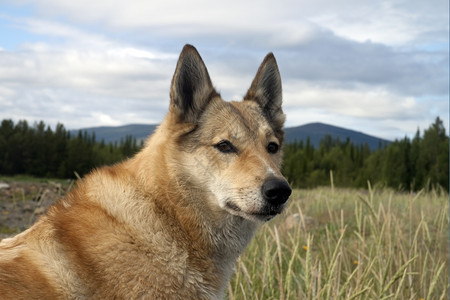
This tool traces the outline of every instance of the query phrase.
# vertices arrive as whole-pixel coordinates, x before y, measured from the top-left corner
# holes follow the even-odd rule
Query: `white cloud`
[[[43,119],[53,125],[60,121],[70,128],[142,122],[151,123],[160,122],[163,111],[167,108],[170,80],[178,55],[116,42],[100,36],[90,34],[63,24],[28,19],[21,19],[25,25],[40,33],[65,38],[57,43],[45,40],[35,43],[22,44],[17,51],[0,51],[0,106],[0,118],[27,119],[33,122]],[[123,113],[132,110],[139,112],[131,116]],[[157,113],[151,112],[152,107]],[[164,102],[164,108],[159,102]]]
[[[16,47],[0,44],[0,80],[0,118],[27,118],[49,122],[62,122],[69,128],[114,124],[159,122],[167,111],[170,81],[179,52],[185,42],[195,43],[205,61],[214,83],[226,99],[239,99],[244,94],[265,54],[270,51],[275,52],[283,78],[288,125],[297,125],[312,121],[336,121],[335,125],[361,126],[384,137],[389,132],[402,135],[416,130],[417,126],[427,127],[438,114],[448,120],[448,15],[442,1],[414,1],[407,4],[397,1],[324,0],[310,1],[238,1],[214,2],[202,0],[188,1],[89,1],[25,0],[16,5],[34,8],[30,14],[20,17],[1,14],[0,20],[6,20],[12,27],[32,35],[33,39],[18,40]]]
[[[448,100],[444,99],[440,100],[427,98],[421,99],[393,93],[385,89],[374,89],[366,85],[360,85],[352,90],[329,86],[313,85],[307,82],[292,82],[284,86],[284,109],[287,114],[287,126],[292,126],[319,121],[360,131],[391,140],[406,136],[413,137],[419,126],[422,130],[428,127],[441,112],[448,111]],[[448,125],[448,113],[440,116]]]
[[[111,116],[104,113],[94,112],[93,114],[92,112],[92,117],[96,118],[97,119],[103,124],[107,125],[108,126],[116,126],[121,125],[121,122],[118,120],[114,120]]]
[[[40,16],[48,17],[63,16],[74,22],[105,25],[115,29],[145,29],[164,34],[179,36],[191,36],[209,34],[226,34],[261,33],[276,39],[281,35],[287,35],[279,40],[282,44],[298,38],[295,32],[296,24],[299,20],[313,22],[341,36],[362,42],[367,40],[394,45],[404,44],[417,38],[420,34],[443,27],[448,29],[448,2],[439,0],[421,1],[381,1],[335,0],[300,1],[288,0],[275,2],[271,1],[242,1],[232,0],[219,2],[215,1],[197,0],[190,1],[174,0],[169,1],[163,0],[147,1],[143,0],[127,1],[119,1],[99,0],[94,2],[86,0],[73,1],[39,0],[32,2]],[[29,0],[21,3],[31,3]]]
[[[291,107],[302,108],[318,108],[331,114],[339,115],[357,118],[378,119],[391,119],[395,118],[406,119],[414,118],[423,113],[424,107],[412,97],[406,97],[394,94],[384,89],[372,89],[366,86],[362,86],[351,90],[339,88],[312,86],[305,84],[292,84],[284,87],[284,102],[287,109]]]

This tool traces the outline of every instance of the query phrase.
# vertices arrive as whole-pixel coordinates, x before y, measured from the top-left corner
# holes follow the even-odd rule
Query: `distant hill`
[[[348,138],[355,144],[365,144],[367,143],[372,150],[376,150],[380,144],[382,145],[391,143],[389,141],[352,130],[321,123],[311,123],[300,126],[285,128],[286,138],[286,142],[302,141],[306,142],[308,136],[312,145],[317,148],[321,140],[327,135],[329,135],[333,138],[337,138],[344,142]],[[155,130],[158,125],[154,124],[147,125],[143,124],[132,124],[124,126],[110,127],[106,126],[100,127],[82,128],[81,130],[90,134],[95,133],[97,142],[103,140],[107,143],[119,142],[128,135],[130,135],[136,138],[138,142],[147,138]],[[71,130],[72,134],[76,134],[79,130]]]
[[[326,135],[330,135],[334,139],[338,138],[340,141],[345,142],[349,138],[354,144],[361,145],[368,144],[371,150],[375,150],[378,149],[379,145],[387,145],[391,143],[390,141],[352,130],[326,124],[322,123],[311,123],[295,127],[285,128],[285,137],[287,143],[297,141],[306,141],[309,136],[310,142],[316,149],[319,146],[320,142]]]
[[[85,131],[89,134],[95,133],[96,139],[98,141],[104,140],[105,143],[120,143],[121,140],[124,140],[127,135],[133,136],[139,142],[146,139],[150,134],[152,134],[158,125],[156,124],[129,124],[131,125],[117,126],[118,127],[110,126],[93,127],[87,128],[82,128],[78,130],[71,130],[71,134],[77,134],[79,130]]]

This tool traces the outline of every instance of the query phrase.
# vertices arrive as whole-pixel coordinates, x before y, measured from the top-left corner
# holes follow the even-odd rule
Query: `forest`
[[[405,191],[414,191],[439,187],[449,192],[449,139],[442,120],[438,117],[422,134],[418,129],[413,139],[406,137],[383,146],[372,152],[367,145],[355,145],[349,140],[343,141],[327,136],[322,140],[318,148],[314,148],[308,140],[284,145],[283,172],[294,188],[312,188],[318,186],[329,185],[331,180],[333,185],[340,187],[366,188],[368,180],[372,185],[379,185]],[[24,174],[38,177],[73,178],[77,175],[82,176],[96,167],[115,163],[133,155],[142,147],[132,136],[127,136],[119,143],[107,144],[103,141],[97,141],[95,135],[80,131],[74,135],[60,123],[53,129],[42,121],[30,126],[27,121],[20,121],[15,124],[12,120],[3,120],[0,127],[0,175],[13,175]]]
[[[80,131],[74,136],[61,124],[57,124],[54,130],[42,121],[31,126],[25,121],[20,121],[16,124],[11,120],[3,120],[0,127],[0,175],[13,175],[24,174],[39,177],[62,178],[75,178],[77,173],[81,177],[96,167],[112,164],[131,156],[139,150],[142,145],[138,145],[135,139],[127,135],[120,143],[106,144],[102,141],[98,142],[95,135]]]

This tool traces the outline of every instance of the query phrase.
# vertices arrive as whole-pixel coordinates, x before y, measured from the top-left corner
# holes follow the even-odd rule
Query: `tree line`
[[[301,188],[308,188],[320,185],[329,185],[332,179],[335,186],[365,188],[368,182],[401,190],[416,191],[424,188],[428,189],[439,186],[449,192],[449,138],[446,134],[442,120],[438,116],[434,123],[421,134],[418,129],[413,139],[406,137],[379,148],[375,151],[371,151],[367,145],[355,145],[350,140],[342,141],[326,136],[321,142],[317,150],[311,146],[309,140],[289,144],[284,147],[284,159],[283,172],[293,186]]]
[[[114,143],[107,144],[103,141],[97,142],[94,134],[81,131],[74,135],[61,124],[57,124],[54,130],[42,121],[31,126],[25,121],[20,121],[16,124],[11,120],[3,120],[0,127],[0,174],[7,175],[25,174],[40,177],[75,178],[75,172],[81,176],[98,166],[112,164],[131,156],[139,150],[140,146],[132,136],[127,136],[119,143]]]
[[[327,136],[323,139],[317,149],[312,146],[309,139],[285,145],[284,152],[283,172],[293,186],[299,188],[311,188],[317,186],[330,184],[330,172],[331,170],[334,186],[365,188],[368,181],[397,189],[414,191],[435,186],[440,186],[449,192],[449,138],[446,134],[442,120],[436,118],[435,122],[422,133],[418,130],[413,140],[406,137],[372,151],[368,145],[356,145],[349,140],[343,141]],[[96,141],[96,135],[81,131],[74,135],[59,123],[54,130],[42,121],[31,126],[25,121],[20,121],[16,124],[11,120],[3,120],[0,127],[0,174],[5,175],[25,174],[40,177],[74,178],[76,173],[82,176],[97,166],[112,164],[131,156],[141,148],[132,136],[126,136],[121,142],[107,144],[103,141]]]

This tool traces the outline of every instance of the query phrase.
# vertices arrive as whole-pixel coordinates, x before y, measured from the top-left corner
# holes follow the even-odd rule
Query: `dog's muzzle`
[[[269,221],[284,210],[287,201],[292,192],[292,191],[288,183],[284,179],[275,177],[268,177],[261,187],[261,194],[264,201],[257,210],[244,210],[237,204],[232,201],[232,199],[227,199],[225,206],[226,209],[233,214],[254,220],[256,219],[260,221]]]

